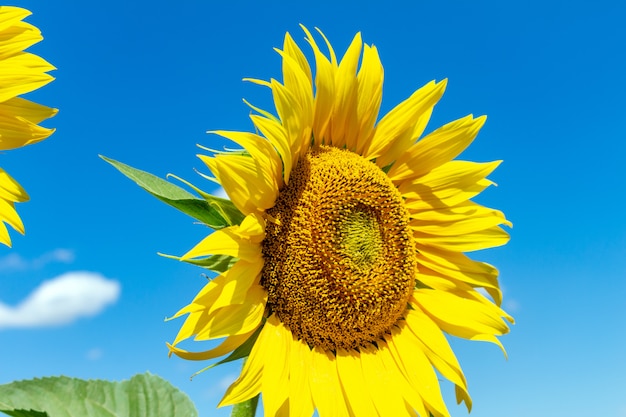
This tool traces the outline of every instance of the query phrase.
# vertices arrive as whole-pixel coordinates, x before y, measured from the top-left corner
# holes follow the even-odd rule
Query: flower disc
[[[357,349],[382,338],[391,329],[407,308],[407,302],[414,289],[416,269],[416,251],[408,224],[409,218],[400,193],[382,170],[361,156],[349,151],[331,147],[322,146],[308,152],[292,172],[290,183],[281,192],[274,207],[266,212],[276,221],[268,223],[263,244],[264,266],[260,283],[268,290],[268,306],[292,332],[294,336],[312,346],[334,351],[338,349]]]

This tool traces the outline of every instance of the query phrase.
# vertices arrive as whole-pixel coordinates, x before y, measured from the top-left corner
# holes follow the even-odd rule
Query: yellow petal
[[[478,194],[493,183],[485,178],[502,162],[479,163],[454,160],[434,169],[427,174],[419,178],[402,182],[398,188],[406,200],[405,205],[409,211],[427,210],[455,206],[470,199]]]
[[[185,314],[192,313],[196,313],[202,311],[208,311],[213,303],[218,298],[222,291],[226,277],[225,275],[220,275],[208,282],[194,298],[192,302],[188,305],[179,310],[176,314],[169,319],[170,320],[177,318]]]
[[[469,252],[504,245],[509,241],[510,237],[507,232],[496,226],[461,235],[438,235],[423,233],[414,229],[413,235],[416,242],[422,245],[438,248],[438,249],[459,252]]]
[[[307,36],[307,40],[313,49],[316,63],[315,91],[313,129],[312,133],[315,145],[319,145],[323,143],[328,143],[329,139],[327,131],[333,111],[333,106],[335,94],[335,83],[336,59],[331,48],[331,52],[332,62],[321,52],[312,35],[304,26],[301,26]]]
[[[265,237],[265,221],[263,217],[257,213],[252,213],[245,217],[241,223],[234,231],[238,235],[243,239],[247,239],[251,242],[256,243],[260,243]]]
[[[32,102],[22,98],[16,97],[0,103],[0,114],[15,117],[20,117],[32,123],[39,123],[46,119],[55,116],[58,110]]]
[[[458,281],[465,282],[473,286],[477,286],[485,288],[494,299],[497,305],[501,305],[502,297],[498,282],[498,270],[489,264],[472,260],[462,253],[445,251],[435,248],[418,245],[418,261],[421,273],[421,268],[426,267],[445,277]]]
[[[211,170],[235,206],[245,215],[256,212],[261,212],[273,206],[278,195],[279,184],[283,178],[275,176],[273,169],[249,156],[229,154],[219,154],[212,157],[197,155]]]
[[[425,404],[421,396],[414,387],[412,387],[402,372],[402,364],[398,364],[388,343],[382,342],[377,342],[379,348],[378,355],[391,380],[397,383],[395,387],[400,395],[408,406],[410,415],[418,415],[412,410],[417,410],[420,416],[430,416],[430,414],[425,407]],[[387,335],[386,339],[388,339],[392,336]]]
[[[414,302],[416,306],[430,317],[443,330],[452,335],[463,338],[470,339],[487,335],[501,335],[506,333],[510,330],[501,317],[510,317],[495,305],[484,299],[484,301],[477,298],[468,298],[447,292],[424,289],[419,289],[414,292]]]
[[[174,346],[183,341],[198,333],[207,325],[209,318],[205,311],[201,311],[197,312],[192,312],[186,317],[184,322],[179,331],[173,343]]]
[[[7,229],[4,223],[8,224],[20,233],[24,235],[24,226],[22,221],[14,207],[14,202],[23,202],[28,200],[28,195],[22,187],[5,171],[0,168],[0,242],[11,248],[11,240]]]
[[[311,351],[307,344],[299,340],[292,334],[289,364],[290,364],[289,385],[289,415],[292,417],[311,417],[315,409],[309,383],[311,376],[312,369],[311,358],[312,356]]]
[[[25,22],[18,21],[13,23],[10,27],[0,31],[0,60],[3,60],[24,50],[43,39],[40,31],[34,26]]]
[[[252,348],[250,354],[244,363],[242,371],[239,377],[227,390],[224,396],[218,405],[219,407],[236,404],[247,400],[259,394],[262,386],[261,382],[265,364],[266,358],[271,355],[274,347],[271,343],[268,343],[268,337],[269,333],[264,326]]]
[[[274,101],[278,115],[287,134],[292,152],[292,158],[295,164],[297,160],[296,151],[302,148],[303,142],[309,141],[312,121],[312,110],[302,107],[310,103],[300,103],[294,93],[275,80],[272,80],[271,85]]]
[[[31,14],[29,10],[22,8],[11,6],[2,6],[0,9],[0,31],[4,31]]]
[[[346,400],[353,415],[358,416],[366,416],[371,414],[375,408],[366,386],[365,377],[362,370],[360,353],[354,350],[348,351],[343,349],[339,349],[336,354],[337,367],[340,380]]]
[[[7,172],[0,168],[0,198],[12,202],[25,202],[29,200],[29,196],[20,184],[7,173]]]
[[[257,163],[261,170],[260,174],[270,176],[277,180],[278,187],[282,186],[281,176],[282,168],[282,164],[279,156],[270,142],[264,138],[255,134],[247,132],[225,131],[213,131],[208,133],[213,133],[228,139],[238,144],[244,148]]]
[[[371,346],[365,348],[361,348],[361,352],[360,356],[364,379],[370,396],[379,415],[384,416],[404,416],[409,413],[400,394],[402,381],[392,378],[392,374],[385,366],[381,358],[381,349],[377,347]],[[382,342],[380,342],[384,347],[386,349],[386,345]]]
[[[246,341],[255,331],[250,331],[252,332],[227,337],[224,341],[214,348],[203,352],[191,352],[175,347],[175,344],[166,343],[169,350],[169,355],[174,354],[179,357],[184,359],[198,361],[213,359],[224,355],[234,350]]]
[[[445,222],[452,222],[462,220],[468,218],[477,218],[490,217],[494,216],[502,219],[506,219],[504,215],[501,211],[486,207],[471,201],[465,201],[457,205],[434,210],[430,209],[421,210],[409,209],[410,218],[426,223]],[[510,222],[502,222],[510,226]]]
[[[411,178],[416,178],[445,163],[450,161],[460,154],[474,139],[487,118],[483,116],[475,119],[470,115],[466,117],[447,124],[421,139],[399,157],[388,172],[388,176],[396,183]]]
[[[459,388],[457,401],[464,400],[469,411],[471,411],[472,402],[467,389],[467,383],[459,363],[447,340],[437,325],[426,315],[422,314],[420,310],[407,310],[406,319],[406,323],[409,329],[419,341],[422,350],[436,369],[445,377],[452,382]]]
[[[10,247],[11,245],[11,240],[7,230],[3,223],[3,222],[8,224],[14,229],[18,231],[19,233],[24,234],[24,226],[19,216],[14,208],[13,203],[7,201],[3,199],[0,199],[0,242]]]
[[[255,285],[250,288],[243,303],[224,307],[218,309],[210,315],[208,321],[201,331],[196,335],[195,340],[207,340],[234,335],[248,333],[257,328],[263,319],[267,297],[267,293],[264,288],[259,285]]]
[[[311,69],[307,60],[305,56],[301,50],[295,42],[289,33],[286,33],[283,46],[283,50],[286,55],[294,59],[298,64],[304,74],[305,74],[309,81],[309,84],[312,84],[312,74]]]
[[[404,375],[415,390],[422,398],[429,412],[435,417],[450,417],[442,397],[437,376],[424,352],[421,350],[416,338],[411,332],[401,331],[398,329],[392,329],[392,337],[386,339],[391,353]]]
[[[303,69],[300,62],[282,51],[279,51],[283,59],[284,88],[290,92],[290,96],[297,102],[298,115],[296,123],[291,122],[287,127],[288,131],[293,131],[291,139],[292,150],[299,153],[304,143],[308,147],[310,140],[310,136],[313,120],[313,87],[311,81],[310,74],[305,73],[306,69]]]
[[[28,53],[20,53],[6,59],[0,61],[0,102],[4,101],[29,92],[41,87],[55,78],[45,72],[56,69],[42,58],[36,55]]]
[[[286,132],[280,122],[268,118],[255,115],[251,115],[250,117],[254,125],[272,144],[276,149],[283,163],[283,173],[284,183],[288,184],[293,164],[292,147]]]
[[[2,243],[9,247],[11,247],[11,241],[10,236],[6,227],[3,222],[0,222],[0,243]]]
[[[326,352],[316,346],[311,352],[312,362],[310,387],[314,403],[321,417],[338,416],[338,417],[349,416],[349,413],[339,380],[335,358],[331,352]]]
[[[251,288],[253,284],[258,283],[263,265],[261,262],[249,263],[240,260],[229,269],[222,274],[225,278],[223,283],[220,287],[220,293],[213,303],[211,303],[209,312],[228,305],[242,304],[246,300],[246,295]]]
[[[0,112],[0,150],[8,150],[22,147],[36,143],[50,136],[56,130],[42,127],[19,116],[17,117],[9,116]]]
[[[471,205],[469,210],[458,210],[456,215],[446,215],[455,209],[448,208],[430,211],[443,214],[437,219],[426,220],[418,218],[413,218],[408,225],[413,229],[416,240],[419,244],[437,247],[441,249],[461,252],[486,248],[503,244],[507,242],[509,238],[508,234],[497,226],[501,224],[512,225],[499,211],[482,208],[471,213]],[[465,215],[458,215],[459,211]]]
[[[215,231],[200,242],[188,252],[181,257],[182,260],[217,254],[232,256],[250,263],[263,262],[261,256],[261,247],[259,241],[259,235],[252,235],[253,239],[241,235],[241,230],[240,226],[231,226],[226,228]],[[264,226],[261,221],[255,215],[249,215],[250,221],[256,221],[259,229],[264,233]]]
[[[358,133],[358,140],[356,144],[356,152],[361,155],[364,149],[370,142],[374,132],[377,118],[382,100],[382,91],[384,76],[384,71],[376,47],[372,46],[364,45],[363,55],[361,67],[357,76],[358,86],[357,115],[357,119],[359,123]]]
[[[430,110],[442,96],[446,85],[446,80],[438,83],[431,82],[413,93],[409,98],[398,105],[387,114],[378,124],[374,135],[368,147],[364,152],[363,156],[367,159],[377,158],[377,164],[382,167],[395,160],[407,150],[422,132],[416,132],[415,125],[425,126],[424,120],[419,121],[422,115],[429,115]],[[407,136],[403,134],[407,132],[411,133]]]
[[[289,369],[292,367],[289,361],[290,357],[290,349],[292,342],[291,333],[280,322],[276,315],[272,315],[265,323],[264,329],[267,333],[267,343],[273,347],[272,353],[265,358],[264,369],[261,382],[263,397],[264,415],[269,416],[275,416],[287,399],[289,394]]]
[[[346,145],[348,149],[355,149],[358,136],[358,131],[359,125],[357,109],[358,89],[358,82],[356,77],[358,64],[361,53],[362,43],[361,34],[357,33],[353,39],[349,47],[339,65],[335,77],[335,89],[334,108],[331,125],[330,143],[334,146],[342,148]]]
[[[472,233],[490,228],[494,226],[505,224],[509,226],[513,225],[501,215],[501,212],[494,211],[489,214],[484,216],[470,216],[449,221],[442,217],[439,221],[426,221],[419,219],[414,219],[410,221],[409,225],[417,232],[441,236],[459,235]]]

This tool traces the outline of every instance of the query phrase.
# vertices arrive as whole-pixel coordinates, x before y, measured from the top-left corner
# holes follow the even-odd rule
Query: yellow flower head
[[[50,136],[55,131],[37,125],[42,121],[55,115],[57,110],[31,102],[18,96],[32,91],[52,81],[53,77],[46,73],[55,68],[39,56],[24,52],[25,49],[43,39],[39,30],[32,25],[22,21],[31,12],[21,8],[0,5],[0,151],[13,149],[36,143]],[[29,197],[23,188],[8,174],[0,168],[0,243],[10,246],[11,240],[4,222],[8,224],[20,233],[24,234],[24,226],[14,207],[14,203],[27,201]]]
[[[188,315],[170,350],[180,357],[196,360],[216,358],[252,341],[252,348],[239,378],[230,387],[219,405],[237,404],[262,393],[265,415],[311,416],[316,408],[321,416],[449,416],[441,395],[436,370],[455,385],[457,398],[471,408],[465,377],[443,333],[473,340],[488,340],[502,346],[496,337],[508,332],[512,318],[500,308],[501,296],[495,267],[469,258],[463,253],[505,244],[510,236],[498,226],[509,223],[500,211],[487,208],[469,200],[492,183],[486,178],[500,162],[481,163],[453,160],[474,140],[486,117],[465,116],[423,136],[431,111],[444,92],[446,81],[428,83],[378,121],[384,73],[376,47],[363,44],[358,33],[340,62],[325,37],[329,55],[325,55],[310,32],[303,27],[315,58],[315,75],[300,48],[287,33],[281,54],[283,81],[250,80],[271,89],[278,117],[257,108],[251,118],[257,133],[225,131],[214,132],[240,145],[244,150],[200,156],[245,218],[242,223],[213,232],[180,259],[191,261],[217,254],[235,258],[234,266],[207,284],[189,305],[174,316]],[[225,339],[219,346],[206,352],[190,353],[175,346],[193,335],[196,340]],[[484,289],[494,301],[477,290]]]

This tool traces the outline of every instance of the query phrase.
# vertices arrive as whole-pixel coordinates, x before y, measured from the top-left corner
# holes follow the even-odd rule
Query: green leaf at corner
[[[100,155],[101,158],[112,165],[127,177],[135,182],[142,188],[163,202],[200,221],[212,228],[217,229],[232,225],[241,223],[243,216],[234,206],[229,200],[219,198],[211,196],[210,201],[198,198],[184,189],[145,171],[140,170],[115,160]]]
[[[56,416],[79,417],[116,417],[121,416],[144,417],[178,416],[185,417],[199,417],[196,408],[186,395],[161,378],[148,373],[133,376],[130,380],[115,382],[100,380],[84,380],[65,377],[52,377],[14,382],[0,386],[0,412],[16,417],[39,417]]]

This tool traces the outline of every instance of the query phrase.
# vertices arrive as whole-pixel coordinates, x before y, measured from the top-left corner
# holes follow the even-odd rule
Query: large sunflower
[[[434,106],[445,91],[446,81],[427,83],[377,122],[382,93],[383,69],[376,48],[363,43],[358,33],[340,62],[325,37],[329,57],[324,54],[309,31],[303,28],[315,57],[315,79],[305,56],[288,33],[281,54],[283,82],[250,80],[271,89],[278,117],[252,106],[256,113],[250,116],[258,133],[223,131],[213,132],[242,146],[241,151],[199,155],[244,217],[241,223],[213,232],[180,259],[192,261],[216,255],[230,256],[237,260],[231,268],[208,283],[189,305],[174,316],[188,315],[170,350],[182,358],[197,360],[216,358],[246,344],[253,345],[239,378],[229,387],[220,405],[236,404],[262,394],[265,415],[311,416],[316,408],[321,416],[449,416],[439,388],[437,371],[455,385],[457,400],[472,408],[465,377],[443,333],[473,340],[488,340],[502,346],[496,337],[507,332],[512,318],[500,308],[501,296],[495,267],[469,259],[464,253],[505,244],[510,237],[498,225],[511,225],[500,211],[487,208],[469,200],[492,183],[486,178],[500,162],[479,163],[454,160],[474,139],[486,118],[468,115],[421,137]],[[193,335],[195,340],[226,339],[207,352],[189,352],[175,346]]]
[[[32,91],[52,81],[53,77],[46,73],[55,68],[39,56],[22,51],[43,39],[40,32],[34,25],[21,21],[31,13],[21,8],[0,5],[0,151],[13,149],[36,143],[50,136],[55,131],[37,125],[42,121],[55,115],[57,110],[31,102],[18,96]],[[5,222],[23,235],[24,226],[14,207],[15,202],[23,202],[29,199],[28,194],[10,175],[0,168],[0,242],[8,246],[12,244]]]

